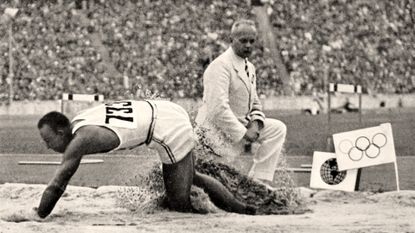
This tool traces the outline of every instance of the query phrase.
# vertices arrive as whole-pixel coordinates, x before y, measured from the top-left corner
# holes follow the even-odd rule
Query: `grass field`
[[[364,112],[362,126],[359,125],[358,118],[358,114],[354,113],[338,114],[332,114],[332,133],[336,133],[365,127],[377,126],[381,123],[390,122],[392,125],[396,151],[398,156],[410,156],[415,155],[415,143],[412,142],[415,137],[415,109],[398,109],[386,110],[370,111]],[[300,155],[312,155],[314,151],[326,151],[327,140],[328,132],[327,115],[309,116],[298,114],[289,114],[282,112],[274,111],[276,112],[266,112],[267,116],[279,119],[286,123],[288,130],[287,138],[285,146],[287,156]],[[37,154],[52,153],[52,151],[46,149],[42,141],[36,128],[36,123],[40,116],[11,116],[13,117],[0,116],[0,153],[30,153]]]
[[[0,183],[9,182],[42,183],[47,183],[57,166],[20,166],[16,164],[20,160],[52,160],[59,161],[59,156],[46,148],[39,135],[35,125],[40,116],[24,116],[12,117],[0,116],[0,155],[0,163],[2,168],[0,172]],[[90,158],[103,158],[105,162],[99,165],[82,165],[70,183],[76,185],[97,187],[103,185],[135,185],[140,179],[139,175],[145,175],[145,173],[158,158],[147,149],[143,148],[137,150],[125,152],[120,156],[116,155],[110,156],[97,155]],[[273,112],[266,112],[267,116],[278,118],[287,124],[288,131],[287,140],[285,146],[288,164],[292,167],[298,167],[304,163],[311,163],[313,151],[326,151],[326,141],[328,134],[327,115],[311,116]],[[372,127],[388,121],[392,124],[400,175],[401,189],[408,189],[415,190],[415,182],[412,169],[415,165],[415,146],[413,139],[415,135],[415,109],[393,109],[395,110],[364,111],[362,127]],[[394,171],[392,163],[368,168],[362,169],[361,190],[379,191],[392,190],[396,189],[394,178]],[[332,133],[341,132],[360,128],[358,120],[358,114],[332,114]],[[310,177],[309,173],[297,173],[291,175],[298,186],[308,186]],[[128,156],[128,154],[134,154],[139,156]],[[242,158],[246,160],[250,158]]]
[[[101,159],[105,162],[98,164],[81,164],[80,168],[71,180],[70,184],[80,186],[97,187],[105,185],[138,185],[142,177],[146,175],[158,160],[158,156],[142,155],[137,156],[125,155],[90,155],[85,159]],[[0,155],[0,183],[15,183],[46,184],[52,177],[57,167],[56,165],[18,165],[18,161],[60,161],[60,155],[49,155],[39,154],[35,155],[23,154],[15,154],[11,155]],[[362,169],[360,186],[359,190],[380,192],[381,191],[396,190],[396,184],[393,164],[386,164]],[[415,157],[400,156],[398,161],[400,180],[400,188],[403,190],[415,190],[415,181],[412,170],[415,165]],[[312,160],[311,156],[289,156],[286,159],[290,167],[298,167],[302,164],[306,163],[311,164]],[[308,187],[310,179],[310,173],[290,173],[297,186]],[[233,166],[242,171],[246,175],[250,166],[251,158],[247,156],[243,156],[233,163]]]

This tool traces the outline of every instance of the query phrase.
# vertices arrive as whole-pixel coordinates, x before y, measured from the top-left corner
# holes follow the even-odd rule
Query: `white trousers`
[[[258,139],[259,147],[255,152],[253,160],[253,164],[248,174],[248,176],[258,179],[262,179],[272,181],[274,177],[275,170],[282,151],[283,145],[285,141],[287,129],[284,123],[276,119],[266,118],[264,123],[264,127],[261,131]]]
[[[264,124],[264,128],[260,131],[260,135],[256,143],[258,146],[253,155],[253,164],[249,171],[248,176],[253,178],[273,181],[275,171],[286,137],[286,125],[282,122],[276,119],[266,118]],[[210,146],[213,151],[219,155],[224,156],[219,160],[227,163],[231,163],[241,155],[244,151],[247,141],[243,139],[236,143],[231,143],[223,138],[219,132],[213,128],[203,134],[209,139],[203,143]]]

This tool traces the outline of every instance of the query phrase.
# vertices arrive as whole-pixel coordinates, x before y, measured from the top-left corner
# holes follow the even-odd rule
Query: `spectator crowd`
[[[315,1],[303,0],[294,1],[284,0],[270,1],[268,6],[270,19],[275,29],[276,38],[285,64],[290,75],[291,85],[296,93],[308,93],[314,89],[324,90],[324,85],[330,82],[361,84],[367,93],[410,93],[415,91],[415,2],[410,0],[319,0]]]
[[[199,98],[202,94],[202,74],[208,63],[228,47],[228,32],[233,22],[241,17],[255,19],[252,9],[246,1],[232,0],[181,1],[177,0],[90,0],[81,11],[77,5],[68,1],[52,1],[9,0],[0,2],[0,12],[9,7],[15,7],[20,10],[13,23],[12,53],[13,57],[13,100],[46,100],[59,99],[64,92],[93,94],[99,93],[110,99],[120,99],[134,96],[143,97],[148,91],[167,98]],[[307,94],[316,91],[322,92],[327,82],[336,82],[361,84],[368,93],[410,93],[415,91],[415,36],[413,32],[415,15],[412,11],[415,6],[412,1],[366,0],[336,0],[300,1],[279,0],[265,2],[283,64],[287,69],[290,87],[295,95]],[[273,58],[261,40],[252,62],[257,66],[258,91],[267,96],[282,94],[282,81]],[[0,103],[9,99],[9,47],[8,24],[0,22]]]

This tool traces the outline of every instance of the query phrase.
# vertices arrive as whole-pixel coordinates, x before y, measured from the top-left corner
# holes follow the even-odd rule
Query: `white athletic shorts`
[[[152,139],[148,146],[153,149],[157,150],[157,151],[163,164],[172,164],[180,161],[196,146],[196,137],[187,112],[180,106],[174,103],[167,101],[150,101],[154,104],[156,113],[155,117],[156,119]]]

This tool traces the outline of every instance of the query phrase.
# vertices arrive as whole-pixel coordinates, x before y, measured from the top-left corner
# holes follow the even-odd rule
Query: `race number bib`
[[[113,126],[124,128],[136,128],[136,121],[137,121],[135,112],[133,110],[132,102],[130,101],[118,101],[111,103],[105,104],[105,124],[107,124]]]

